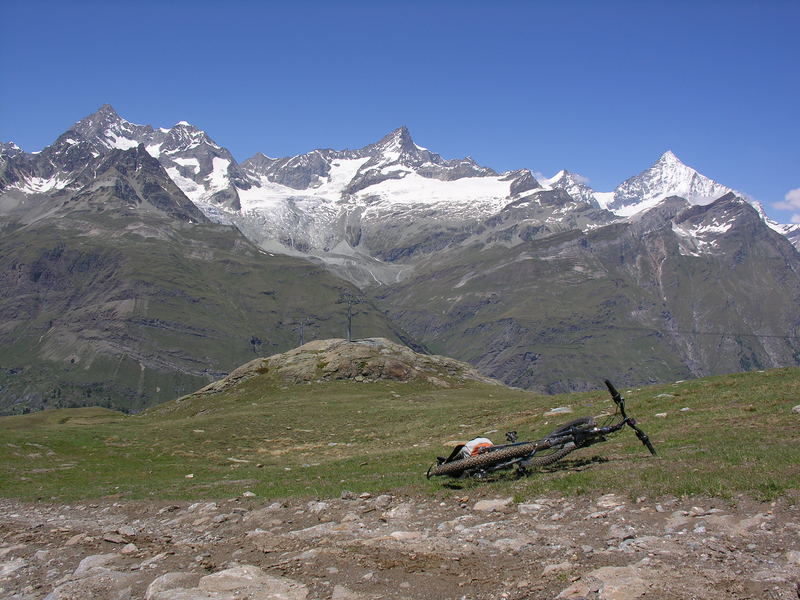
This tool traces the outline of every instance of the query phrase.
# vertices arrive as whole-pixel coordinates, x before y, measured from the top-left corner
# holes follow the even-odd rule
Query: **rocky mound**
[[[496,380],[485,377],[468,364],[442,356],[420,354],[407,347],[383,338],[368,338],[349,342],[343,339],[316,340],[284,353],[253,360],[236,369],[226,377],[199,390],[196,394],[206,394],[224,391],[248,379],[261,375],[269,375],[289,383],[298,383],[343,380],[352,380],[358,382],[372,382],[380,380],[411,381],[422,381],[441,387],[449,387],[454,383],[472,380],[500,385]]]

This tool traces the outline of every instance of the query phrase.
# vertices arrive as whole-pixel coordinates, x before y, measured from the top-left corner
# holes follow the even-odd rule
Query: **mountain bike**
[[[617,408],[612,420],[619,414],[619,420],[599,427],[593,417],[581,417],[559,427],[540,440],[517,442],[517,432],[513,431],[506,433],[507,444],[480,447],[475,454],[465,457],[463,452],[464,444],[455,447],[449,458],[437,457],[437,462],[428,469],[427,476],[475,477],[479,478],[495,471],[517,468],[517,472],[520,476],[527,475],[530,468],[545,466],[555,463],[574,451],[607,440],[608,435],[618,432],[626,426],[631,427],[639,439],[652,455],[656,455],[656,451],[645,432],[637,426],[637,421],[627,415],[624,399],[609,380],[604,381]]]

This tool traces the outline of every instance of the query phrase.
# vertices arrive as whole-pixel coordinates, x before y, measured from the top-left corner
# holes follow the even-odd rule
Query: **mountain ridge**
[[[699,174],[668,150],[649,168],[623,182],[615,192],[595,192],[581,176],[565,170],[540,181],[527,169],[498,173],[469,159],[446,159],[415,143],[407,127],[397,128],[374,143],[355,150],[320,149],[292,157],[272,158],[260,153],[239,164],[203,131],[183,121],[168,129],[129,124],[106,105],[70,129],[39,154],[27,154],[10,144],[0,146],[0,227],[19,232],[19,244],[55,215],[67,215],[67,230],[103,236],[135,235],[176,241],[192,230],[215,238],[220,225],[245,255],[295,257],[315,264],[316,273],[330,274],[356,285],[386,319],[381,325],[398,337],[475,365],[485,374],[520,387],[556,392],[592,386],[598,372],[631,384],[798,363],[800,355],[795,332],[799,332],[800,255],[789,239],[799,229],[781,228],[738,193]],[[204,242],[196,238],[173,252],[177,258],[201,251]],[[186,267],[203,287],[215,284],[195,266]],[[299,281],[293,289],[316,290],[310,281]]]

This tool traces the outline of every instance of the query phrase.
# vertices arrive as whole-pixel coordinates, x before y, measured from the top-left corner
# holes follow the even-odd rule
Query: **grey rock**
[[[482,500],[477,502],[473,505],[473,510],[481,512],[495,512],[502,511],[511,505],[514,500],[510,497],[507,498],[499,499]]]
[[[331,505],[327,502],[314,501],[307,503],[307,510],[314,514],[318,514],[323,512],[329,509]]]
[[[136,529],[129,525],[125,525],[117,529],[117,533],[123,536],[128,537],[133,537],[137,535]]]
[[[46,596],[45,600],[81,600],[85,599],[100,600],[133,600],[132,587],[136,582],[137,575],[119,572],[100,567],[96,567],[85,573],[83,577],[65,582],[57,586],[51,593]]]
[[[22,557],[18,557],[8,561],[0,563],[0,579],[1,579],[10,575],[16,571],[25,567],[28,565],[28,561]]]
[[[332,592],[331,596],[331,600],[366,600],[367,596],[351,590],[341,585],[335,585]]]
[[[233,598],[240,600],[305,600],[309,594],[306,586],[288,578],[270,575],[254,565],[243,565],[230,568],[201,578],[196,587],[190,588],[179,587],[190,579],[185,573],[176,573],[170,578],[160,578],[151,584],[152,590],[148,589],[147,600],[227,600]]]
[[[522,515],[528,515],[537,514],[546,508],[544,505],[536,503],[520,503],[517,507],[518,512]]]
[[[105,554],[88,556],[81,560],[78,566],[72,576],[78,577],[82,576],[89,572],[92,569],[99,567],[104,567],[120,558],[120,555],[116,553],[109,553]]]
[[[573,409],[569,407],[558,407],[550,410],[543,415],[546,416],[552,416],[556,415],[572,413]]]
[[[189,572],[169,572],[158,577],[148,585],[145,596],[145,600],[154,600],[160,593],[175,589],[195,587],[201,576],[202,575]]]
[[[374,499],[373,503],[377,508],[384,509],[388,508],[391,504],[393,500],[392,495],[383,494],[378,496]]]

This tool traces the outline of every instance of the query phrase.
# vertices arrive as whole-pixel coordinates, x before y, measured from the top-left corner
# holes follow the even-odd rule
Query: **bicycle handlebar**
[[[656,455],[656,452],[646,433],[638,427],[635,420],[627,416],[625,409],[625,400],[610,381],[606,379],[604,381],[611,395],[614,402],[618,405],[621,414],[625,423],[629,425],[635,432],[637,437],[649,451],[652,455]]]

